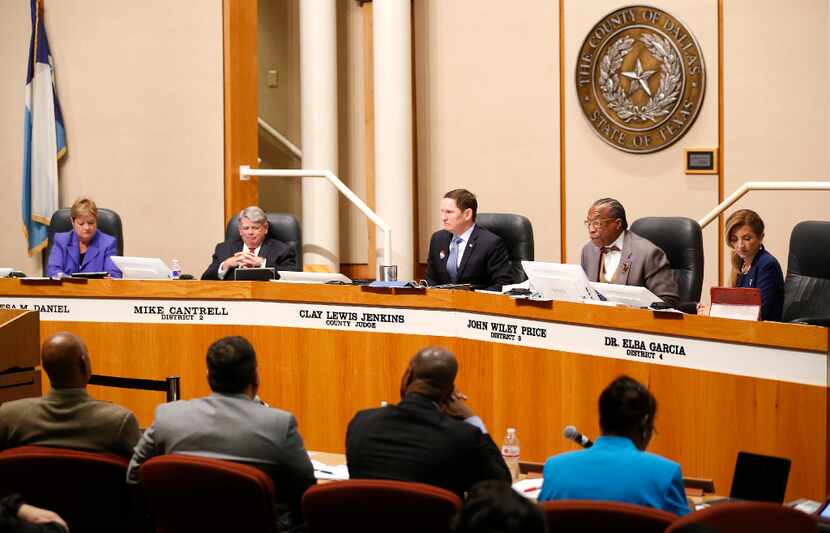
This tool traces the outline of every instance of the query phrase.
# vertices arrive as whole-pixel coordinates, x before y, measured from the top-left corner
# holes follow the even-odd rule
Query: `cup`
[[[397,281],[397,265],[379,265],[379,269],[378,278],[379,281]]]

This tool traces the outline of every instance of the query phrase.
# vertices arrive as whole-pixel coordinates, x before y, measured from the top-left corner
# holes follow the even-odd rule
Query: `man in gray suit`
[[[307,488],[316,483],[312,466],[297,427],[296,419],[291,413],[269,407],[257,398],[259,380],[255,350],[244,337],[235,336],[222,338],[211,345],[207,351],[208,382],[213,393],[206,397],[162,404],[157,407],[153,424],[145,431],[131,458],[127,474],[127,483],[139,483],[139,467],[152,456],[176,453],[194,455],[245,463],[262,469],[274,478],[285,506],[278,509],[280,526],[287,527],[298,522],[301,497]]]
[[[629,231],[624,207],[616,200],[609,197],[595,201],[590,208],[585,223],[588,229],[590,241],[583,247],[581,255],[581,265],[590,281],[647,287],[650,291],[671,305],[677,305],[679,300],[678,287],[664,252],[650,241]]]
[[[139,437],[139,427],[135,415],[125,408],[108,402],[95,400],[87,394],[86,387],[92,374],[91,363],[86,346],[80,338],[68,332],[60,332],[48,338],[41,349],[42,365],[51,382],[51,389],[46,396],[39,398],[27,398],[0,404],[0,450],[23,445],[40,445],[119,454],[129,457]]]

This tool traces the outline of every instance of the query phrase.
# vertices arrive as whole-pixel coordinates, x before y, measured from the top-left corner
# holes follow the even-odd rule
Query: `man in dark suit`
[[[664,252],[650,241],[629,231],[625,211],[620,202],[611,198],[604,198],[596,201],[590,208],[585,223],[588,229],[590,241],[582,248],[581,265],[590,281],[647,287],[654,294],[670,304],[675,305],[679,302],[678,287]]]
[[[86,387],[92,374],[91,363],[86,346],[80,338],[68,332],[60,332],[48,338],[43,344],[41,354],[43,367],[50,379],[51,387],[48,395],[37,398],[27,398],[0,404],[0,450],[25,445],[40,445],[119,454],[129,457],[140,436],[138,423],[134,414],[126,408],[107,402],[96,400],[88,395]]]
[[[358,412],[349,424],[346,439],[347,462],[351,478],[387,479],[426,483],[447,489],[461,496],[477,482],[490,479],[510,482],[511,476],[499,450],[488,434],[484,425],[465,402],[465,397],[453,388],[458,366],[455,356],[444,349],[431,347],[419,351],[411,360],[402,378],[400,404]]]
[[[432,235],[427,259],[426,280],[429,285],[439,285],[452,283],[469,284],[476,289],[501,290],[502,285],[513,283],[510,260],[504,243],[500,237],[487,230],[476,225],[477,201],[474,194],[464,189],[456,189],[446,193],[441,202],[441,213],[443,228]]]
[[[238,216],[239,237],[217,244],[211,263],[200,279],[207,280],[215,280],[234,279],[234,270],[238,268],[248,268],[273,267],[277,270],[297,270],[297,263],[295,251],[279,240],[268,237],[268,223],[266,215],[262,209],[256,206],[251,206],[242,210]]]

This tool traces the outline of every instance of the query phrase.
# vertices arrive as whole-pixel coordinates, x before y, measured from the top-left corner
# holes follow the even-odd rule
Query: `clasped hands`
[[[468,398],[467,396],[457,391],[453,391],[444,405],[444,410],[447,415],[462,420],[475,416],[474,412],[466,402]]]
[[[242,252],[238,252],[224,261],[222,270],[226,271],[232,268],[257,268],[261,267],[263,263],[262,258],[252,254],[247,251]]]

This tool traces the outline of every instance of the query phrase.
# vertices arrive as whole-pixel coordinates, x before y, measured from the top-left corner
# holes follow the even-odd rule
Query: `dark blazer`
[[[761,320],[781,321],[784,296],[784,276],[779,263],[776,258],[762,247],[756,255],[750,268],[746,274],[739,274],[736,280],[736,287],[760,289],[762,305],[761,314]]]
[[[653,293],[668,303],[675,305],[679,302],[679,291],[670,266],[664,252],[650,241],[626,229],[619,264],[612,281],[617,284],[635,286],[645,286]],[[590,281],[598,282],[600,249],[590,241],[582,248],[581,259],[581,265]]]
[[[116,239],[98,229],[87,247],[82,265],[80,259],[80,246],[76,233],[72,231],[57,233],[53,235],[53,242],[46,269],[46,276],[55,276],[61,273],[68,275],[77,272],[107,272],[114,278],[122,278],[122,273],[114,264],[111,259],[111,255],[117,255]]]
[[[415,394],[409,394],[398,404],[358,412],[349,424],[346,437],[346,452],[350,478],[385,479],[419,482],[444,488],[461,496],[477,482],[491,479],[510,482],[511,477],[499,450],[490,437],[474,426],[446,415],[428,398]]]
[[[469,283],[476,289],[502,290],[500,286],[513,283],[510,260],[504,243],[501,238],[488,230],[476,225],[466,245],[458,271],[458,283]],[[427,259],[426,280],[430,286],[453,283],[445,265],[448,259],[452,234],[445,230],[439,230],[432,235]]]
[[[273,267],[277,270],[284,270],[293,271],[297,270],[297,263],[295,251],[284,243],[273,238],[265,237],[257,256],[266,258],[266,267]],[[201,276],[201,280],[218,280],[218,271],[221,263],[241,250],[244,242],[238,238],[217,244],[212,258],[212,262],[205,272]],[[224,280],[234,280],[233,271],[236,269],[232,268],[227,271]]]

